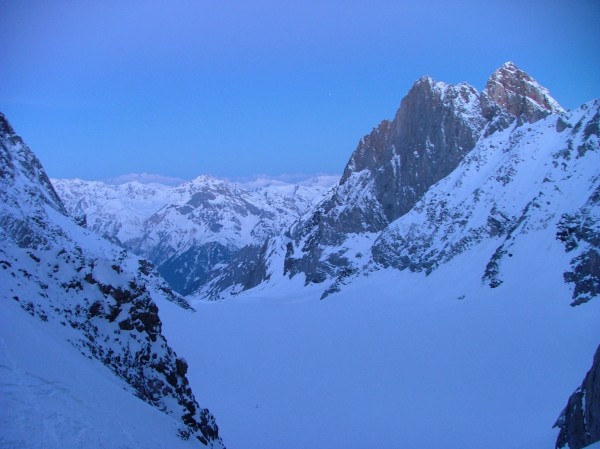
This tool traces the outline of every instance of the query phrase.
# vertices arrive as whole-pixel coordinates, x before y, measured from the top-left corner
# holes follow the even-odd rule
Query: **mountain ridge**
[[[351,249],[343,247],[344,236],[382,232],[392,222],[412,209],[419,198],[437,182],[451,173],[478,142],[507,129],[533,123],[553,114],[559,117],[565,112],[534,79],[511,63],[507,63],[492,74],[482,94],[464,82],[453,87],[426,76],[418,80],[403,100],[394,121],[385,121],[360,141],[349,161],[340,182],[328,197],[315,207],[315,212],[294,225],[290,233],[291,241],[287,243],[284,272],[292,277],[300,273],[305,274],[307,283],[319,283],[336,276],[346,277],[354,270],[343,254]],[[430,157],[433,151],[441,152],[444,156]],[[513,102],[527,107],[512,107]],[[531,98],[535,98],[534,106],[529,105]],[[326,248],[341,247],[338,251]],[[501,99],[498,104],[493,98]]]
[[[194,441],[216,449],[224,447],[213,414],[198,405],[187,378],[187,363],[172,350],[162,333],[162,323],[158,314],[157,302],[171,302],[191,312],[191,307],[185,299],[171,290],[149,263],[104,240],[82,227],[66,211],[37,158],[21,138],[15,134],[4,116],[0,115],[0,241],[0,294],[2,305],[17,304],[41,326],[47,326],[79,352],[78,356],[62,354],[71,359],[86,357],[95,361],[98,373],[105,367],[126,386],[130,393],[161,412],[176,424],[177,432],[173,437]],[[7,376],[24,379],[18,364],[12,362],[11,349],[3,347],[2,358],[6,357],[10,372]],[[19,416],[7,416],[7,424],[19,429]],[[16,388],[23,395],[29,394],[26,386]],[[68,393],[57,388],[54,393],[60,396]],[[73,361],[79,367],[81,362]]]

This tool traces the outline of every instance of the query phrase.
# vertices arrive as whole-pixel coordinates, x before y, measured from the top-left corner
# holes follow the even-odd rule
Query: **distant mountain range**
[[[262,244],[266,239],[281,234],[317,201],[340,178],[324,175],[293,184],[274,179],[260,178],[237,183],[204,175],[174,187],[155,183],[143,184],[135,180],[115,185],[104,182],[58,179],[51,181],[65,203],[69,213],[86,221],[87,227],[117,244],[153,262],[158,270],[176,291],[186,295],[195,293],[208,279],[215,268],[230,263],[242,247]]]

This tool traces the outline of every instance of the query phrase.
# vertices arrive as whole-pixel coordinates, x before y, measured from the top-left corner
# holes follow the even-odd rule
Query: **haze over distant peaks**
[[[131,182],[137,182],[143,184],[153,184],[153,183],[171,186],[176,186],[187,181],[181,178],[171,177],[157,174],[139,173],[141,174],[131,173],[132,174],[123,175],[103,180],[106,184],[117,185],[125,184]]]

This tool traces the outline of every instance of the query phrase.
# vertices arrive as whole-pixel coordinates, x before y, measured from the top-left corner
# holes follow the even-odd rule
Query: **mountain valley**
[[[560,448],[580,449],[600,440],[600,299],[600,98],[566,112],[532,76],[508,61],[492,74],[482,92],[464,82],[453,86],[424,76],[408,91],[393,119],[383,121],[359,141],[340,177],[322,175],[296,184],[266,179],[243,183],[203,176],[175,185],[129,181],[121,183],[48,178],[36,157],[2,116],[1,137],[0,278],[4,318],[0,343],[3,402],[9,404],[0,419],[7,431],[0,438],[5,447],[76,447],[91,433],[111,447],[144,447],[155,437],[156,447],[273,448],[369,447],[526,449]],[[47,446],[26,436],[37,432],[56,443]],[[52,366],[48,374],[29,360],[33,356]],[[117,414],[108,399],[128,404]],[[36,423],[48,410],[50,417],[41,431]],[[77,375],[52,362],[48,350]],[[89,412],[89,401],[98,401],[100,413]],[[88,392],[82,375],[99,387]],[[154,433],[145,435],[145,419]]]

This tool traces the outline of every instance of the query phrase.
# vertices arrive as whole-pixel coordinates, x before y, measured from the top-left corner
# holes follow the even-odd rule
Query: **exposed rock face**
[[[21,247],[38,246],[43,246],[47,244],[47,234],[51,232],[62,233],[61,229],[46,230],[46,208],[48,207],[60,214],[66,214],[65,208],[56,193],[37,158],[14,131],[4,115],[0,113],[0,210],[10,208],[14,213],[0,214],[0,240],[11,240]],[[25,182],[17,184],[18,179],[25,179]]]
[[[270,279],[270,273],[267,268],[269,262],[275,251],[273,247],[277,239],[269,239],[262,245],[249,245],[239,250],[235,255],[230,264],[218,267],[211,271],[210,275],[199,292],[200,297],[212,299],[217,299],[221,297],[224,292],[234,295],[257,286],[261,283]]]
[[[374,199],[379,206],[382,216],[375,224],[366,219],[361,230],[381,230],[377,223],[389,223],[408,211],[419,197],[434,183],[452,171],[465,154],[474,147],[484,122],[479,114],[480,107],[477,90],[466,84],[454,86],[434,82],[429,76],[418,80],[403,100],[395,118],[392,122],[385,121],[372,133],[360,142],[344,171],[340,184],[347,183],[353,174],[366,170],[370,173],[373,184]],[[340,221],[347,223],[341,216]]]
[[[581,386],[571,395],[565,408],[562,412],[554,426],[560,429],[555,448],[560,449],[566,447],[570,449],[580,449],[585,447],[600,440],[600,345],[595,354],[592,366],[588,372]]]
[[[521,118],[530,123],[536,122],[550,114],[564,112],[563,108],[552,98],[547,90],[536,82],[530,75],[516,67],[513,62],[507,62],[492,75],[488,81],[482,96],[483,116],[490,121],[501,111],[505,112],[512,116]]]
[[[59,212],[65,214],[66,211],[62,202],[59,198],[57,194],[38,159],[32,151],[26,146],[21,137],[17,135],[4,115],[0,112],[0,146],[1,150],[0,157],[0,179],[7,181],[12,179],[13,183],[17,176],[23,175],[29,180],[35,183],[32,187],[37,189],[34,191],[29,191],[29,196],[35,196],[43,201]],[[8,200],[8,195],[2,191],[3,200]]]
[[[571,270],[564,273],[565,281],[574,284],[573,297],[573,305],[581,304],[600,294],[600,186],[592,194],[584,206],[575,213],[563,215],[558,227],[557,238],[564,243],[566,251],[575,254],[571,262]]]
[[[174,254],[169,258],[161,262],[159,269],[160,273],[169,283],[171,287],[182,294],[190,294],[195,292],[209,280],[214,270],[220,265],[231,264],[234,258],[241,250],[234,246],[226,246],[217,242],[210,242],[204,243],[198,242],[180,254]],[[155,254],[160,258],[158,252],[161,247],[156,247],[150,255]]]
[[[516,122],[534,122],[550,114],[563,110],[550,96],[547,90],[512,63],[506,63],[492,75],[483,94],[467,84],[449,85],[424,77],[417,81],[403,100],[393,121],[384,121],[368,135],[363,138],[349,160],[339,184],[315,209],[313,213],[292,227],[290,234],[292,241],[288,247],[284,271],[291,276],[301,273],[306,274],[306,283],[317,283],[353,270],[353,261],[343,243],[353,234],[379,233],[395,220],[408,212],[430,187],[453,171],[483,136],[488,136]]]
[[[4,117],[0,116],[0,286],[0,301],[16,301],[27,313],[61,329],[61,333],[86,356],[97,360],[111,370],[133,394],[180,422],[179,435],[185,439],[192,438],[206,446],[217,448],[223,447],[214,418],[209,410],[199,407],[185,375],[185,360],[178,358],[161,333],[162,326],[155,300],[169,300],[189,309],[187,302],[171,290],[148,262],[133,256],[79,226],[66,212],[35,155],[14,132]]]

